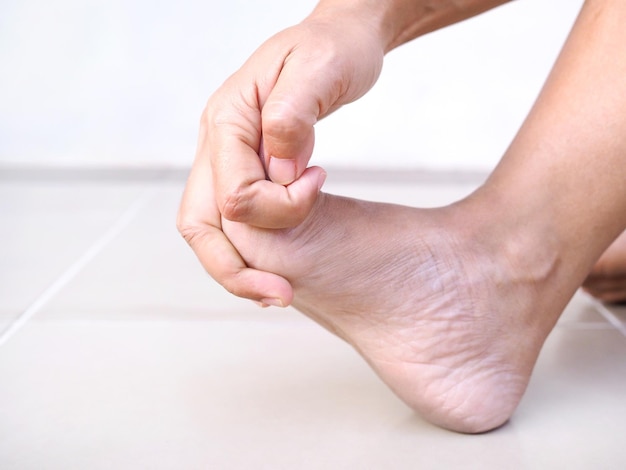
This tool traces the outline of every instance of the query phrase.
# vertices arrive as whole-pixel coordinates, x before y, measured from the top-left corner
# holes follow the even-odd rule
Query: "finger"
[[[199,152],[189,177],[182,200],[177,222],[179,230],[189,244],[208,273],[219,283],[234,295],[250,299],[269,305],[288,306],[293,298],[293,291],[288,281],[277,275],[249,268],[221,230],[221,217],[213,196],[213,186],[210,162],[205,153],[206,149],[201,137]]]
[[[243,120],[240,115],[238,123],[222,124],[217,131],[214,126],[211,135],[211,152],[215,195],[219,211],[226,219],[265,228],[286,228],[298,225],[306,218],[314,204],[327,174],[319,167],[306,168],[298,179],[286,186],[266,180],[263,165],[258,155],[254,150],[259,144],[250,128],[255,124]]]
[[[341,94],[341,82],[333,69],[324,61],[317,62],[314,57],[297,55],[287,57],[278,77],[271,90],[260,89],[260,102],[262,109],[263,156],[269,177],[273,182],[286,185],[297,179],[308,165],[313,150],[315,137],[314,124],[336,104]]]
[[[263,108],[263,156],[270,180],[278,184],[287,185],[299,178],[310,160],[314,145],[314,125],[317,120],[317,112],[310,109],[304,110],[298,108],[298,104],[286,99],[284,95],[273,93],[270,99]]]
[[[221,230],[211,226],[186,225],[181,232],[208,273],[229,292],[239,297],[247,298],[264,304],[283,307],[289,305],[293,299],[293,291],[288,281],[277,275],[249,268],[245,264],[238,253],[230,243]]]

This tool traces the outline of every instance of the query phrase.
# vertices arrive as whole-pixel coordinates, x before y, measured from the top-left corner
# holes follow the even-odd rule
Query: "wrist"
[[[479,14],[502,4],[506,3],[511,0],[355,0],[320,0],[311,16],[322,16],[334,20],[348,17],[359,22],[372,30],[379,40],[382,50],[386,53],[397,47],[418,37]]]
[[[337,26],[346,32],[358,30],[375,39],[383,52],[388,52],[387,46],[391,35],[387,18],[391,3],[396,3],[377,0],[319,0],[318,4],[305,21],[320,22]]]

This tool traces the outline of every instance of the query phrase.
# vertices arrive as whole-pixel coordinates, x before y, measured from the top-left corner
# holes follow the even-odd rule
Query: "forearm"
[[[324,16],[338,18],[346,15],[357,16],[375,29],[380,38],[383,50],[387,52],[415,38],[444,27],[467,19],[510,1],[511,0],[320,0],[311,17]]]

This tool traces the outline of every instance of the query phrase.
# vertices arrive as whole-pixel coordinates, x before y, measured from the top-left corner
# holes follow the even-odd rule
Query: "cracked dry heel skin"
[[[322,194],[305,223],[293,229],[263,230],[224,220],[224,231],[251,267],[279,274],[290,281],[294,289],[294,307],[352,345],[392,390],[407,404],[432,423],[455,431],[472,433],[483,432],[499,427],[509,419],[523,395],[539,351],[558,314],[549,322],[536,322],[532,319],[538,305],[534,300],[538,294],[534,280],[527,276],[516,275],[509,261],[500,262],[491,247],[481,241],[484,237],[468,234],[456,207],[424,210],[395,205],[374,203]]]

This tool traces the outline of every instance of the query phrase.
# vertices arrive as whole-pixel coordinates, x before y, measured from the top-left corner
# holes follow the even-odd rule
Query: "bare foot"
[[[486,224],[486,213],[457,205],[435,210],[423,210],[401,206],[373,203],[321,194],[313,212],[301,226],[286,230],[263,230],[224,220],[224,231],[250,266],[282,275],[293,284],[295,307],[352,345],[400,398],[424,417],[437,425],[461,432],[484,432],[500,426],[509,419],[521,399],[542,344],[576,287],[558,289],[546,296],[546,288],[553,288],[557,260],[539,247],[533,247],[532,254],[524,252],[522,235],[505,243],[495,239],[504,231],[496,224]]]
[[[623,232],[604,253],[598,261],[583,284],[583,289],[587,292],[600,300],[609,303],[621,303],[626,302],[626,232]]]

